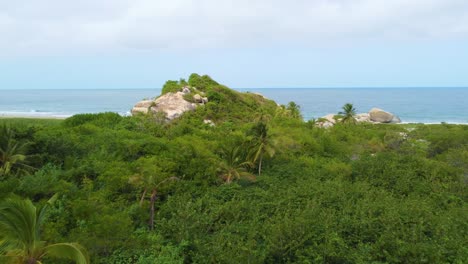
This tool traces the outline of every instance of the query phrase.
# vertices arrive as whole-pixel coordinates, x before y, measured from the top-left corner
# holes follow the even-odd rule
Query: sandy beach
[[[4,114],[0,114],[0,118],[2,119],[7,118],[16,118],[35,119],[53,119],[62,120],[68,118],[68,116],[54,116],[46,115],[28,114],[6,114],[2,113]]]

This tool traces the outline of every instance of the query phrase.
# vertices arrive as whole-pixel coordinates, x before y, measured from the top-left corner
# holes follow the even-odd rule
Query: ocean
[[[400,117],[403,123],[439,123],[443,122],[452,123],[468,124],[468,88],[260,88],[250,89],[244,88],[235,90],[257,92],[281,104],[286,104],[292,100],[300,106],[305,120],[322,117],[327,114],[339,112],[345,103],[352,103],[359,113],[368,112],[372,107],[377,107],[393,113]],[[80,113],[116,112],[122,115],[129,115],[133,105],[140,100],[160,95],[160,89],[36,89],[26,90],[0,90],[0,116],[57,117],[67,117]]]

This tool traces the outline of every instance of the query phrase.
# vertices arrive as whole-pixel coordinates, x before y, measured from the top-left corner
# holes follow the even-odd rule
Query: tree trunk
[[[263,155],[260,155],[259,163],[258,170],[258,174],[260,177],[261,173],[262,165]]]
[[[151,196],[150,205],[150,230],[154,230],[154,218],[155,210],[154,206],[156,198],[156,195],[157,193],[155,188],[152,192]]]
[[[144,205],[143,204],[143,202],[147,192],[147,189],[145,188],[140,200],[140,206]]]

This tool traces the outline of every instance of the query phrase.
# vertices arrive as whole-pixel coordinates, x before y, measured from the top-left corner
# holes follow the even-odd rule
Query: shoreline
[[[0,119],[13,119],[17,118],[30,119],[49,119],[60,120],[64,120],[69,117],[72,117],[70,116],[62,116],[56,115],[58,116],[50,115],[37,115],[29,114],[31,115],[25,114],[6,114],[2,113],[4,114],[0,114]]]
[[[17,118],[28,119],[43,119],[64,120],[74,115],[51,115],[29,114],[16,114],[18,113],[12,114],[0,113],[0,119],[13,119]],[[448,122],[443,121],[439,122],[408,122],[394,123],[397,125],[416,125],[420,124],[429,125],[439,125],[443,124],[456,125],[468,125],[468,123],[452,122]],[[304,120],[305,123],[308,120]]]

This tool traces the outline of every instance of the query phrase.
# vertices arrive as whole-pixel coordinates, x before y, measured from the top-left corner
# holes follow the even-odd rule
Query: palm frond
[[[36,238],[39,239],[40,235],[40,228],[45,217],[46,212],[49,207],[53,205],[58,198],[58,194],[56,194],[52,196],[47,202],[39,211],[36,222]]]
[[[28,156],[26,155],[29,144],[25,142],[20,142],[16,141],[13,130],[5,125],[0,127],[0,176],[9,174],[13,169],[17,172],[25,172],[34,168],[26,164]]]
[[[74,261],[77,264],[89,264],[90,260],[87,252],[85,248],[80,245],[76,243],[56,243],[58,244],[53,244],[45,247],[43,256],[41,258],[45,256],[50,256],[52,257],[66,259]]]
[[[25,200],[14,198],[8,198],[0,204],[0,233],[3,239],[8,241],[10,245],[14,245],[18,248],[25,250],[29,250],[33,248],[36,240],[36,209],[30,200]]]

